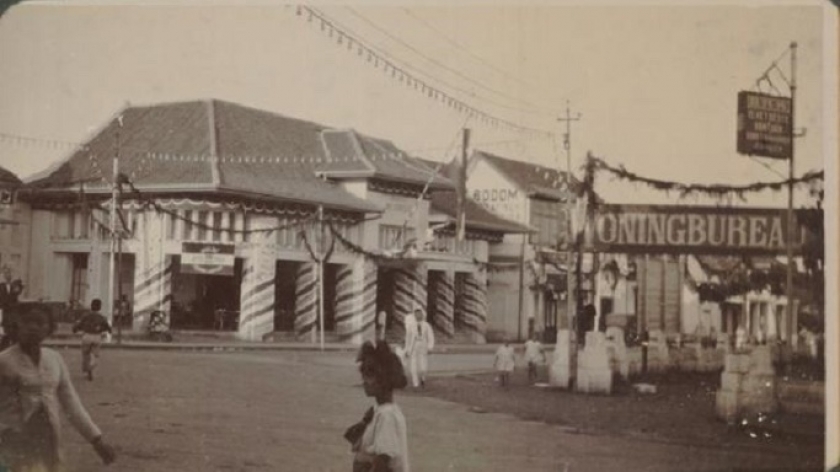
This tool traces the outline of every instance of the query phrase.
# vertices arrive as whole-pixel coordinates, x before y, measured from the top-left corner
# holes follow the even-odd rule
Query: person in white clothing
[[[405,354],[408,358],[409,367],[411,372],[412,384],[415,388],[419,386],[425,387],[426,375],[428,368],[428,354],[434,347],[435,340],[432,326],[426,321],[422,310],[416,309],[413,316],[406,316],[406,321]]]
[[[546,363],[546,359],[542,344],[537,339],[536,333],[530,339],[524,343],[525,358],[528,368],[528,374],[529,382],[535,382],[538,378],[538,365]]]
[[[362,347],[358,356],[364,391],[367,396],[375,398],[377,404],[368,410],[361,421],[348,428],[344,436],[352,445],[353,457],[353,472],[410,472],[406,419],[399,406],[394,400],[394,390],[404,388],[407,381],[400,361],[385,342],[376,344],[367,341]]]
[[[514,348],[510,345],[509,341],[505,340],[503,345],[499,346],[494,357],[494,366],[497,371],[499,382],[502,387],[506,387],[509,382],[509,379],[515,368],[515,355]]]

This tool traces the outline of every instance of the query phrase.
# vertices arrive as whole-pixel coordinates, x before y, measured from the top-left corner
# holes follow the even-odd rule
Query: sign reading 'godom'
[[[787,210],[765,209],[667,206],[605,205],[600,207],[586,235],[587,247],[606,252],[720,254],[784,254],[786,250],[787,234]],[[803,228],[798,228],[793,243],[794,249],[798,251],[801,247],[804,236]]]
[[[753,92],[739,92],[738,97],[738,114],[737,151],[742,154],[761,156],[780,159],[789,159],[792,155],[792,99],[785,97],[781,97]]]
[[[194,243],[185,242],[182,243],[181,266],[181,273],[186,273],[210,275],[234,275],[235,251],[234,244]]]

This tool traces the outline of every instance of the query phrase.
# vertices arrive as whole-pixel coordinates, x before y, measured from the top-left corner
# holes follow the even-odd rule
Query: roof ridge
[[[322,131],[328,129],[337,129],[329,125],[306,119],[299,118],[291,116],[274,111],[265,109],[226,100],[216,99],[210,99],[216,103],[234,107],[266,115],[269,115],[273,117],[293,121],[312,126]]]
[[[217,125],[215,111],[215,106],[216,100],[210,99],[205,102],[207,111],[209,151],[210,155],[209,163],[212,183],[214,187],[219,188],[222,184],[222,173],[218,158],[218,140]]]
[[[480,150],[477,150],[474,152],[482,154],[492,159],[496,159],[512,163],[516,165],[521,165],[538,167],[542,170],[546,170],[554,172],[566,174],[568,172],[551,167],[542,164],[505,157],[495,154]]]
[[[359,141],[357,132],[352,128],[348,128],[346,129],[331,129],[322,131],[322,137],[325,132],[331,131],[337,133],[347,133],[356,152],[356,155],[359,159],[370,171],[374,172],[378,171],[376,167],[366,155]],[[326,143],[322,140],[326,148]],[[327,151],[327,152],[329,156],[329,151]]]

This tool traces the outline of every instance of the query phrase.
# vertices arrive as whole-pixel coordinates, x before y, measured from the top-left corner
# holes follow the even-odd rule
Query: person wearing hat
[[[415,321],[412,323],[406,322],[405,354],[408,358],[408,363],[410,368],[412,380],[412,384],[415,388],[419,386],[425,387],[426,375],[428,368],[428,354],[434,347],[435,340],[432,326],[425,319],[424,312],[420,309],[415,309],[414,316]]]
[[[373,343],[369,341],[364,343],[357,357],[365,394],[375,399],[376,404],[368,410],[361,421],[348,428],[344,436],[351,444],[354,454],[352,472],[410,472],[408,449],[406,420],[400,408],[394,400],[394,390],[405,388],[407,381],[401,361],[386,342]]]

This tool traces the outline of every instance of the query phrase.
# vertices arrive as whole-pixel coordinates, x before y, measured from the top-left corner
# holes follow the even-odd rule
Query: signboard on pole
[[[204,243],[182,242],[181,269],[181,273],[188,274],[215,275],[223,275],[230,276],[234,275],[235,249],[233,244]]]
[[[703,254],[736,254],[769,255],[785,253],[788,235],[787,226],[787,212],[783,209],[730,208],[681,206],[603,205],[596,211],[594,223],[587,230],[584,243],[588,248],[601,252],[638,253]],[[792,242],[795,251],[800,252],[805,235],[804,227],[794,222],[798,229]]]
[[[738,109],[737,152],[741,154],[760,156],[779,159],[792,159],[792,136],[793,110],[791,98],[776,96],[754,92],[743,91],[738,94]]]

